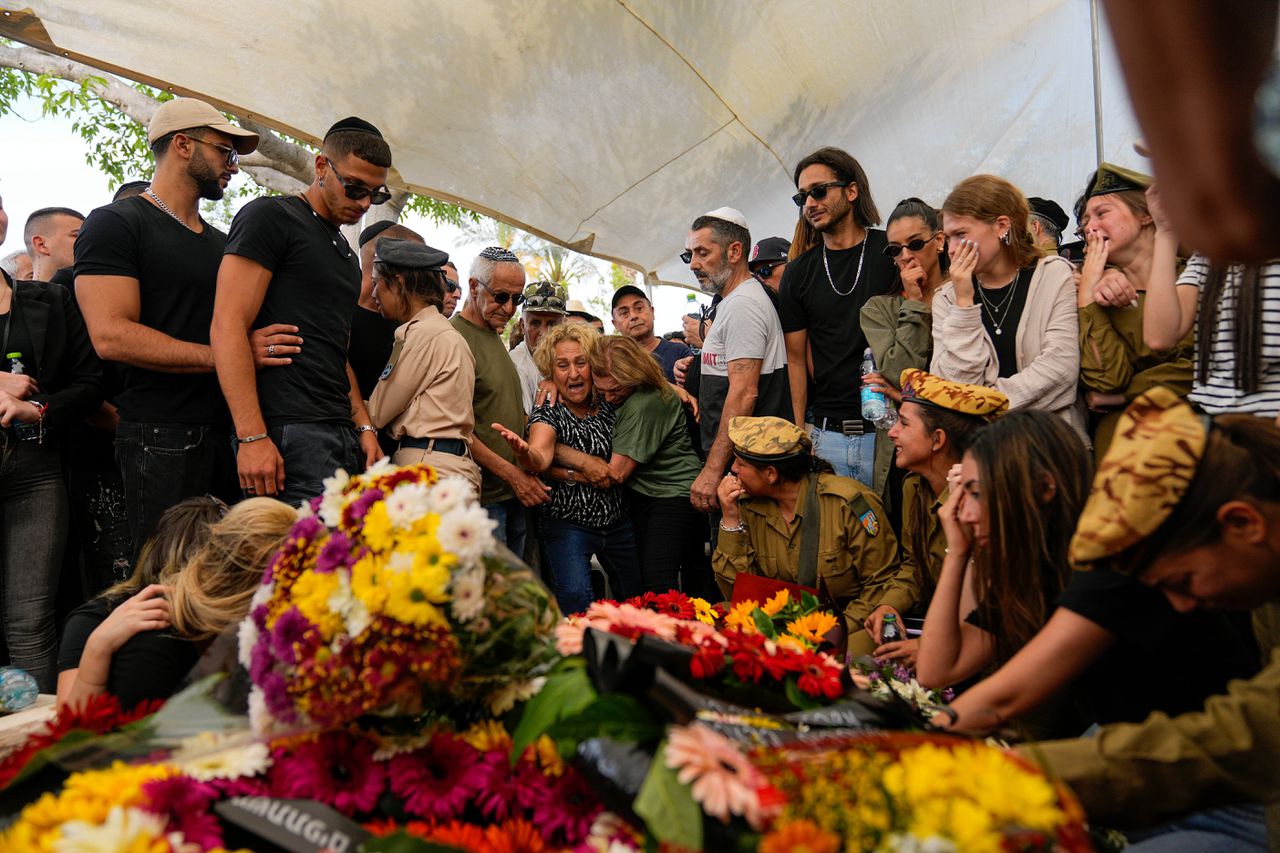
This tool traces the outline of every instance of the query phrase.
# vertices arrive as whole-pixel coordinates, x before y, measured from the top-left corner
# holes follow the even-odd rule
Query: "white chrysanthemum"
[[[407,529],[430,511],[429,486],[425,483],[414,482],[400,484],[384,501],[388,517],[393,526],[400,529]]]
[[[922,839],[910,834],[896,833],[888,837],[880,849],[894,853],[956,853],[957,849],[953,841],[937,836],[932,836]]]
[[[497,524],[481,506],[473,504],[456,508],[442,515],[437,535],[442,546],[448,551],[456,555],[461,562],[466,563],[476,562],[487,551],[493,547]]]
[[[237,653],[238,661],[246,670],[250,668],[253,650],[259,640],[259,631],[251,616],[247,616],[240,623],[237,629],[237,640],[238,646]]]
[[[514,681],[509,682],[490,695],[488,702],[490,711],[495,716],[500,716],[513,708],[517,702],[527,701],[535,696],[542,688],[546,681],[546,677],[538,677],[528,681]]]
[[[473,567],[461,570],[455,573],[451,582],[451,608],[454,618],[465,624],[476,618],[483,612],[485,601],[484,597],[485,569],[478,565]]]
[[[468,497],[474,496],[474,488],[470,482],[462,477],[454,475],[440,479],[430,491],[430,507],[432,511],[442,515],[454,509],[461,504],[466,502]]]
[[[350,484],[351,477],[344,469],[338,468],[332,476],[322,479],[324,489],[319,507],[319,515],[324,524],[330,527],[338,527],[345,501],[343,490]]]
[[[414,564],[415,556],[412,552],[397,550],[392,553],[388,559],[386,567],[390,570],[400,572],[406,572],[411,570]]]
[[[250,612],[258,606],[267,604],[274,593],[274,580],[258,585],[250,601]]]
[[[72,820],[62,824],[60,836],[53,844],[53,849],[59,853],[111,853],[140,849],[150,849],[152,845],[146,842],[163,839],[166,834],[166,819],[135,808],[116,806],[112,807],[105,820],[101,824],[78,820]]]
[[[312,509],[310,500],[303,502],[296,510],[296,516],[298,520],[312,517],[315,514]]]
[[[331,611],[341,616],[347,629],[347,633],[352,638],[360,636],[371,622],[371,617],[365,604],[353,593],[350,583],[350,572],[344,569],[337,572],[339,583],[328,599],[327,604]]]
[[[245,732],[203,732],[192,737],[183,739],[178,749],[166,761],[179,767],[188,775],[200,781],[209,781],[215,779],[232,779],[257,775],[270,768],[271,762],[267,745],[256,741]]]
[[[264,735],[269,734],[274,724],[273,718],[266,705],[264,691],[256,685],[250,688],[248,703],[248,709],[251,728],[257,735]]]

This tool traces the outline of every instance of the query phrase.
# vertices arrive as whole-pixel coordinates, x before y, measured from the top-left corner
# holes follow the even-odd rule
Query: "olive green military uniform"
[[[1108,394],[1119,393],[1129,402],[1155,385],[1168,385],[1183,397],[1190,392],[1193,376],[1194,331],[1190,332],[1173,351],[1163,353],[1152,351],[1143,341],[1143,317],[1146,293],[1139,293],[1137,306],[1114,308],[1091,303],[1079,310],[1081,358],[1081,384],[1088,389]],[[1122,412],[1118,409],[1103,416],[1098,424],[1094,440],[1096,459],[1104,456]]]
[[[947,548],[946,537],[939,518],[939,511],[949,498],[949,488],[944,488],[943,493],[935,498],[929,482],[920,474],[910,474],[904,479],[901,547],[903,568],[910,572],[919,592],[918,607],[922,614],[927,610],[940,575]]]
[[[904,299],[901,295],[879,295],[867,300],[860,312],[860,324],[872,351],[878,371],[887,381],[893,382],[908,368],[927,369],[932,350],[932,317],[928,307],[922,302]],[[873,487],[890,512],[895,509],[889,503],[888,480],[894,457],[894,447],[885,430],[878,430],[875,442]]]
[[[875,608],[885,603],[904,613],[916,602],[916,586],[909,572],[899,564],[897,539],[884,520],[883,505],[871,490],[854,480],[831,474],[818,474],[817,494],[821,511],[818,541],[817,575],[835,599],[844,605],[851,653],[868,655],[877,645],[861,626]],[[743,498],[738,505],[744,532],[720,530],[712,562],[721,589],[728,599],[738,572],[746,572],[790,582],[798,582],[802,519],[808,511],[806,489],[802,482],[794,518],[788,524],[775,500],[767,498]]]

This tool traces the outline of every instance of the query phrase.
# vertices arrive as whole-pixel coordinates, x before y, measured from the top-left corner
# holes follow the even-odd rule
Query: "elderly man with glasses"
[[[323,492],[323,480],[340,467],[354,473],[383,455],[347,356],[352,316],[360,296],[361,274],[357,255],[338,228],[358,222],[370,207],[390,199],[386,183],[392,152],[376,126],[352,116],[331,126],[315,159],[315,180],[297,196],[258,198],[242,208],[233,221],[219,274],[211,337],[218,377],[234,420],[239,484],[247,495],[272,495],[295,506]],[[304,343],[305,354],[278,369],[255,375],[247,333],[254,326],[291,321]],[[292,347],[274,347],[271,355],[289,358]]]

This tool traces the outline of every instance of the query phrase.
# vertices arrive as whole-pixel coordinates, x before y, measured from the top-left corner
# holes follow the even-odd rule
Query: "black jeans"
[[[53,692],[56,672],[57,636],[55,626],[55,599],[68,525],[68,506],[59,451],[48,443],[14,440],[7,434],[0,434],[0,561],[0,598],[3,602],[3,633],[11,663],[34,675],[42,692]]]
[[[280,500],[295,506],[322,494],[324,479],[332,476],[339,467],[354,475],[364,471],[363,459],[354,428],[349,424],[317,423],[292,423],[269,428],[269,435],[284,460],[285,479],[284,490],[276,496]]]
[[[640,556],[643,587],[646,592],[662,592],[678,588],[687,594],[706,598],[714,602],[721,598],[715,583],[706,549],[709,529],[706,515],[697,511],[686,496],[663,498],[648,497],[632,489],[629,493],[632,520]]]
[[[122,421],[118,424],[115,441],[115,451],[124,486],[126,509],[135,558],[165,510],[186,498],[208,494],[232,501],[236,499],[233,458],[226,439],[229,428],[192,424],[139,423]]]
[[[111,438],[108,434],[94,443],[95,436],[86,436],[83,432],[75,438],[91,442],[94,453],[86,453],[83,448],[75,454],[65,454],[64,459],[72,525],[68,546],[77,550],[85,593],[91,597],[112,585],[127,579],[131,573],[133,550],[121,472],[112,455]],[[84,597],[78,596],[77,606]]]

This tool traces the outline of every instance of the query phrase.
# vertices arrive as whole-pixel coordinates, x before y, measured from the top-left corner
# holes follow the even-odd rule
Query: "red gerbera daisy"
[[[817,653],[810,651],[801,656],[802,669],[798,681],[799,689],[810,696],[824,696],[829,699],[838,698],[843,691],[840,666],[832,666],[828,659]]]
[[[320,801],[347,815],[370,811],[376,803],[383,789],[386,777],[383,765],[373,760],[374,745],[369,741],[338,731],[322,734],[315,740],[302,743],[292,748],[280,748],[274,751],[274,764],[270,771],[271,789],[276,796],[308,798]]]
[[[690,597],[677,590],[672,590],[655,596],[652,603],[652,609],[683,620],[695,619],[696,615],[696,609]]]
[[[487,769],[479,752],[464,741],[447,732],[436,732],[427,746],[413,752],[396,756],[389,764],[388,773],[392,792],[405,801],[405,810],[414,815],[443,821],[458,817],[485,782]]]

